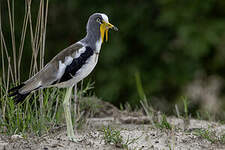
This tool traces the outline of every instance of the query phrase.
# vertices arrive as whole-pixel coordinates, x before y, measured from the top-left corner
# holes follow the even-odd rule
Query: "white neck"
[[[99,53],[101,48],[102,43],[102,39],[100,38],[96,43],[96,52]]]

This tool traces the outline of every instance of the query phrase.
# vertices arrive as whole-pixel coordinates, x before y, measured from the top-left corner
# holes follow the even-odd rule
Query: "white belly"
[[[86,62],[86,64],[85,64],[79,69],[75,75],[76,76],[72,79],[74,83],[77,83],[86,77],[92,72],[96,65],[98,60],[98,55],[94,53]]]

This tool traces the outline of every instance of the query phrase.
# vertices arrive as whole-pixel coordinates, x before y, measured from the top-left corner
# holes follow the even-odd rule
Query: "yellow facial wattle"
[[[102,23],[100,26],[100,30],[102,42],[104,42],[104,36],[106,33],[106,43],[108,39],[108,31],[107,24],[106,23]]]
[[[107,43],[108,39],[108,30],[106,28],[105,32],[106,36],[106,37],[105,39]]]

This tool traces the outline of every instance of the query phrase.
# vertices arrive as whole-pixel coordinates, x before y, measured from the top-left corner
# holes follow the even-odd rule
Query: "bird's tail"
[[[31,91],[23,94],[22,94],[18,91],[24,86],[26,85],[24,84],[20,84],[20,85],[10,89],[8,92],[9,93],[9,97],[13,97],[13,98],[15,102],[15,103],[19,103],[25,100],[25,98],[29,95]]]

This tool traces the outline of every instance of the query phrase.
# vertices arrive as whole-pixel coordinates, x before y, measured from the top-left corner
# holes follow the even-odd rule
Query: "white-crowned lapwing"
[[[91,73],[97,63],[101,46],[104,40],[104,35],[107,42],[108,36],[108,29],[113,29],[117,31],[118,29],[113,25],[109,23],[107,15],[100,13],[95,13],[90,16],[87,25],[87,33],[85,37],[81,40],[74,44],[66,48],[59,53],[42,69],[32,77],[18,86],[13,88],[9,90],[9,96],[13,96],[14,99],[17,103],[22,101],[33,91],[40,89],[51,87],[68,88],[65,97],[63,104],[65,115],[67,127],[67,132],[69,139],[75,141],[75,138],[72,124],[69,104],[69,100],[71,95],[72,87]]]

